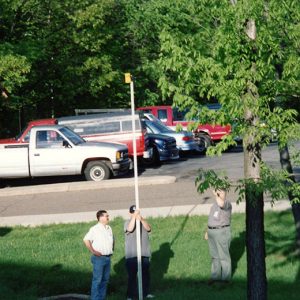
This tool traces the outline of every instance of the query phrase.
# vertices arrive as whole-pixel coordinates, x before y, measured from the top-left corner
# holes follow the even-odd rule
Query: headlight
[[[123,152],[119,151],[117,151],[116,155],[116,159],[117,161],[123,159]]]

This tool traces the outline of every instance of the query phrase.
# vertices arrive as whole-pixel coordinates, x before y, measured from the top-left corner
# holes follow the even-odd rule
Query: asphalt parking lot
[[[72,220],[87,220],[81,217],[87,214],[92,219],[96,210],[102,208],[124,213],[131,204],[135,202],[134,179],[132,173],[124,177],[116,178],[98,183],[84,181],[83,177],[61,177],[27,180],[7,180],[5,187],[0,190],[0,217],[5,218],[28,216],[35,218],[41,215],[50,217],[52,221],[64,219],[65,214],[73,215]],[[149,215],[159,215],[162,210],[168,215],[172,211],[183,211],[189,213],[196,209],[199,205],[203,208],[212,202],[213,198],[210,190],[201,195],[196,191],[195,181],[199,168],[212,169],[226,175],[233,181],[240,179],[243,175],[243,151],[242,147],[236,147],[218,157],[212,157],[191,153],[185,155],[178,161],[165,162],[160,166],[146,168],[139,166],[139,199],[141,209],[149,209]],[[266,163],[273,168],[280,168],[278,149],[277,144],[272,144],[263,151],[263,157]],[[234,204],[238,195],[232,191],[227,196]],[[299,174],[300,168],[295,166],[294,173]],[[237,210],[244,210],[240,205]],[[270,200],[266,194],[265,201]]]

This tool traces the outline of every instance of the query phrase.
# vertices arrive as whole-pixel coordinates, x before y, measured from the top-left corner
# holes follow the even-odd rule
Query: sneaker
[[[153,298],[155,298],[155,296],[151,294],[149,294],[145,297],[148,299]]]

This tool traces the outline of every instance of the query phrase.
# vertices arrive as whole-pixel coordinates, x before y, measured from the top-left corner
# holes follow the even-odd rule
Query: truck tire
[[[106,164],[104,162],[100,161],[90,161],[87,165],[84,171],[84,174],[87,181],[98,181],[105,180],[110,178],[110,170]]]
[[[200,152],[201,152],[205,153],[208,147],[212,145],[212,142],[210,137],[206,134],[201,134],[201,132],[198,136],[198,144]]]

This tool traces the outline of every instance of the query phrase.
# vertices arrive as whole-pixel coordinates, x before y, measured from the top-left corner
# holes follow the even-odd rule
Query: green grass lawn
[[[90,256],[82,241],[84,235],[93,223],[43,226],[35,228],[12,227],[0,228],[0,299],[37,299],[38,297],[69,293],[89,294],[91,275]],[[193,299],[225,300],[246,299],[246,266],[245,239],[245,214],[234,214],[232,222],[232,241],[231,250],[233,269],[233,279],[231,284],[225,287],[219,284],[208,286],[206,282],[210,274],[210,259],[207,242],[203,238],[207,217],[173,217],[148,219],[152,226],[151,243],[152,250],[151,273],[151,292],[156,295],[156,299],[170,299],[174,300]],[[293,249],[295,230],[291,212],[284,212],[278,213],[272,212],[265,215],[266,256],[269,299],[299,299],[300,289],[300,269],[299,258],[293,256]],[[111,223],[116,239],[116,248],[112,260],[112,270],[108,293],[108,300],[125,299],[126,283],[126,273],[124,265],[124,249],[123,220],[118,218]]]

